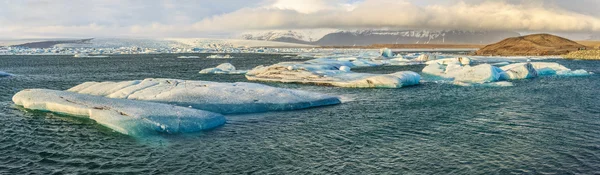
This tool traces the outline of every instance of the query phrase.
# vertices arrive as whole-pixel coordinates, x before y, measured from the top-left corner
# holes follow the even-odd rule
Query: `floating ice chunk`
[[[471,66],[466,66],[461,69],[456,69],[457,71],[449,73],[448,74],[455,78],[455,81],[470,83],[485,83],[494,82],[505,79],[505,75],[503,70],[497,67],[487,64],[481,64],[483,65]]]
[[[210,68],[204,69],[199,72],[201,74],[244,74],[248,72],[247,70],[236,70],[235,66],[229,63],[223,63],[214,68]]]
[[[455,85],[462,86],[474,86],[491,87],[510,87],[515,85],[511,82],[504,81],[500,81],[500,82],[481,83],[472,83],[458,82],[454,82]]]
[[[486,64],[479,65],[475,66],[462,66],[457,62],[453,62],[456,64],[443,65],[439,63],[431,64],[425,67],[422,72],[426,74],[442,77],[443,78],[452,79],[456,81],[467,83],[483,83],[494,82],[505,79],[506,75],[504,73],[500,68]]]
[[[395,56],[392,51],[391,49],[385,48],[380,50],[380,55],[385,58],[393,58]]]
[[[342,66],[338,69],[341,71],[348,72],[350,72],[351,68],[346,66]]]
[[[0,77],[6,77],[11,76],[13,75],[5,72],[0,71]]]
[[[530,62],[537,71],[540,76],[556,75],[561,76],[585,76],[593,74],[584,70],[579,70],[573,71],[570,69],[564,66],[557,63],[549,62]]]
[[[80,117],[90,118],[100,124],[119,132],[127,135],[140,136],[159,133],[188,133],[211,129],[225,124],[225,118],[220,114],[188,108],[164,104],[121,99],[114,99],[97,96],[81,94],[71,92],[41,89],[28,89],[17,93],[13,97],[14,103],[28,109],[55,112]]]
[[[423,54],[419,56],[415,59],[415,61],[428,62],[426,61],[436,60],[437,58],[437,56],[435,55],[427,54]]]
[[[438,63],[436,62],[437,63],[428,64],[422,71],[423,73],[436,76],[445,77],[446,77],[446,66]]]
[[[407,59],[406,59],[401,56],[397,56],[397,57],[391,59],[387,59],[381,60],[382,64],[385,65],[401,66],[406,65],[416,65],[423,64],[423,62]]]
[[[198,56],[180,56],[176,58],[186,59],[195,58],[201,58]]]
[[[562,76],[588,76],[594,74],[591,72],[589,72],[585,70],[581,69],[573,71],[569,70],[562,70],[557,72],[557,75]]]
[[[72,57],[77,58],[106,58],[109,56],[99,55],[91,56],[91,55],[84,53],[78,53],[80,54],[76,54]]]
[[[494,63],[490,65],[497,66],[504,66],[512,64],[509,62],[497,62],[499,63]]]
[[[278,82],[289,83],[304,83],[331,86],[361,88],[398,88],[418,84],[420,79],[420,75],[413,72],[399,72],[391,74],[379,74],[357,73],[349,71],[343,71],[339,69],[344,66],[348,67],[348,66],[335,63],[331,64],[322,64],[316,65],[311,62],[307,62],[303,63],[299,62],[285,62],[266,67],[257,67],[246,74],[247,80],[258,81]],[[293,70],[287,69],[291,66],[297,68]]]
[[[264,85],[252,83],[221,83],[205,81],[191,81],[172,79],[146,79],[142,81],[138,80],[133,81],[113,82],[87,82],[74,87],[67,91],[103,96],[111,98],[118,98],[134,100],[139,100],[164,103],[204,110],[225,114],[242,113],[251,113],[271,111],[292,110],[308,108],[329,105],[340,104],[339,97],[310,92],[272,87]]]
[[[538,74],[536,70],[531,63],[519,63],[515,64],[508,65],[501,67],[501,69],[506,72],[505,73],[507,77],[506,78],[511,80],[524,79],[534,78],[538,76]]]
[[[207,58],[214,59],[229,59],[234,58],[233,56],[229,55],[224,55],[216,54],[218,55],[213,55],[207,56]]]
[[[457,57],[455,58],[448,58],[435,60],[427,61],[426,64],[434,64],[436,63],[444,65],[459,63],[462,65],[468,65],[472,64],[472,60],[470,58],[466,57]]]

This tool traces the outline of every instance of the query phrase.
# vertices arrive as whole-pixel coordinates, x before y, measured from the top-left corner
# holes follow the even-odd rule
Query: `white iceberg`
[[[198,56],[180,56],[176,58],[186,59],[197,58],[201,58]]]
[[[211,112],[164,104],[121,99],[114,99],[63,91],[40,89],[27,89],[19,92],[13,96],[13,100],[16,104],[28,109],[54,112],[92,119],[98,123],[119,132],[127,135],[138,136],[149,135],[159,133],[188,133],[211,129],[223,125],[226,121],[223,115]]]
[[[438,63],[432,64],[427,65],[422,71],[423,73],[465,83],[484,83],[495,82],[500,80],[504,80],[506,76],[502,69],[488,64],[483,64],[475,66],[461,65],[457,62],[455,62],[456,64],[443,65]]]
[[[483,64],[475,66],[463,65],[457,61],[451,62],[433,62],[426,66],[422,71],[425,75],[432,75],[443,79],[454,80],[455,84],[464,86],[465,85],[476,83],[482,84],[496,82],[506,80],[513,80],[534,78],[538,76],[556,75],[561,76],[586,76],[594,73],[583,70],[576,70],[574,71],[563,66],[557,63],[543,62],[531,62],[510,64],[499,68],[489,64]],[[508,84],[500,84],[501,87]]]
[[[147,101],[171,104],[225,114],[250,113],[273,111],[292,110],[337,104],[341,103],[338,97],[323,94],[304,91],[279,88],[253,83],[223,83],[204,81],[191,81],[172,79],[147,79],[140,80],[117,82],[87,82],[74,87],[68,90],[72,92],[116,98]]]
[[[100,55],[96,55],[92,56],[86,53],[78,53],[80,54],[76,54],[72,57],[79,58],[106,58],[109,56]]]
[[[511,80],[524,79],[534,78],[538,76],[538,74],[536,70],[532,64],[530,63],[518,63],[516,64],[512,64],[501,67],[501,68],[505,73],[507,77],[506,78]]]
[[[313,64],[313,62],[285,62],[265,67],[260,66],[250,71],[246,74],[246,79],[254,81],[281,82],[284,83],[301,83],[322,85],[329,86],[360,88],[397,88],[419,84],[420,79],[420,75],[414,72],[406,71],[389,74],[379,74],[359,73],[351,72],[348,65],[335,62],[328,64],[321,62],[318,64]]]
[[[468,65],[472,64],[472,59],[471,59],[467,57],[458,57],[454,58],[448,58],[435,60],[427,61],[426,63],[427,65],[432,64],[440,64],[444,65],[460,63],[462,65]]]
[[[395,57],[395,56],[392,51],[391,49],[385,48],[380,50],[380,55],[385,58],[391,58]]]
[[[549,62],[531,62],[531,63],[538,73],[538,75],[543,76],[555,75],[562,76],[587,76],[592,74],[594,73],[588,72],[585,70],[576,70],[574,71],[564,66],[557,63]]]
[[[229,55],[223,55],[218,54],[214,55],[211,55],[206,57],[206,58],[213,59],[229,59],[234,58],[233,56]]]
[[[418,56],[415,60],[416,61],[425,62],[435,60],[437,59],[437,56],[436,55],[428,54],[422,54]]]
[[[223,63],[214,68],[210,68],[204,69],[199,72],[201,74],[245,74],[249,71],[247,70],[236,70],[235,66],[229,63]]]
[[[475,66],[463,66],[465,67],[455,69],[455,71],[450,72],[446,73],[449,74],[453,77],[455,81],[470,83],[484,83],[495,82],[506,79],[505,75],[503,70],[497,67],[487,64],[483,64]]]

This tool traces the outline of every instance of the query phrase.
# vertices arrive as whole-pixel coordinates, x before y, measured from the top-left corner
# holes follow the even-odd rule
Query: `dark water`
[[[11,101],[12,94],[27,88],[66,89],[86,81],[128,80],[155,77],[232,82],[246,80],[241,75],[199,75],[199,70],[226,62],[230,62],[241,69],[248,69],[261,64],[270,64],[287,60],[278,55],[260,55],[244,54],[235,59],[176,59],[177,55],[137,55],[106,58],[73,58],[65,56],[0,56],[0,70],[18,75],[0,80],[0,174],[65,174],[96,173],[117,174],[124,173],[147,174],[367,174],[600,174],[600,76],[582,77],[547,77],[515,82],[515,87],[494,88],[486,87],[459,87],[451,85],[429,83],[401,89],[350,89],[289,84],[269,84],[275,86],[307,90],[348,97],[355,100],[340,105],[296,111],[229,116],[227,124],[215,130],[189,135],[163,136],[159,139],[136,139],[113,132],[91,121],[48,113],[29,111],[16,108]],[[568,67],[600,72],[600,62],[582,61],[557,61]],[[384,73],[406,70],[420,71],[422,66],[359,69],[355,71]]]

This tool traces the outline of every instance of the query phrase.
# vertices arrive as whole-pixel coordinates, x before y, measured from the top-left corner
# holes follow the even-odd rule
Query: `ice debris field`
[[[225,114],[236,114],[305,109],[315,107],[340,104],[342,100],[337,96],[275,87],[254,83],[227,83],[170,79],[150,79],[116,82],[86,82],[64,91],[37,89],[28,89],[17,93],[12,99],[16,104],[28,109],[54,112],[87,118],[123,134],[138,136],[161,133],[188,133],[211,129],[225,124]],[[299,54],[298,57],[314,59],[297,62],[282,62],[271,65],[257,67],[251,70],[237,70],[231,63],[223,63],[216,67],[200,70],[200,74],[244,74],[248,80],[255,81],[290,83],[299,83],[350,88],[398,88],[418,85],[422,83],[449,83],[461,86],[489,86],[500,87],[513,86],[512,80],[528,79],[543,76],[588,76],[594,73],[583,70],[573,70],[557,63],[542,61],[525,57],[496,57],[487,59],[486,57],[470,57],[434,54],[396,54],[388,49],[383,49],[379,52],[356,52]],[[421,72],[403,71],[387,74],[362,73],[352,72],[352,68],[369,67],[415,65],[425,65]],[[11,76],[7,73],[0,72],[0,76]]]

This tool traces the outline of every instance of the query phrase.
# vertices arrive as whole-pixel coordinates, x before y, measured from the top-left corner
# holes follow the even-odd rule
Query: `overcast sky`
[[[247,31],[273,30],[352,29],[423,29],[506,30],[528,33],[543,32],[554,32],[580,34],[585,33],[600,33],[600,0],[442,0],[0,0],[0,38],[39,38],[62,37],[219,37]]]

